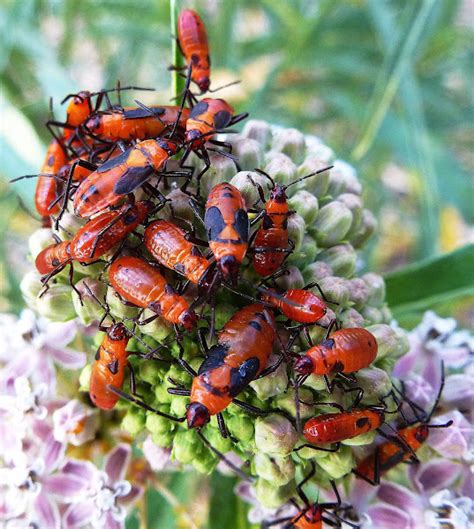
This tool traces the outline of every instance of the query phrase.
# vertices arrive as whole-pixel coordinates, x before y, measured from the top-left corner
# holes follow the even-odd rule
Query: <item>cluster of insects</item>
[[[103,278],[121,302],[153,313],[103,326],[110,312],[105,301],[97,299],[104,309],[104,317],[98,326],[105,334],[93,362],[90,383],[90,399],[99,409],[111,410],[121,397],[172,421],[185,422],[213,452],[247,480],[252,478],[212,446],[201,430],[215,415],[222,435],[236,442],[229,434],[222,413],[232,403],[257,416],[281,411],[259,409],[238,398],[252,381],[269,375],[286,363],[296,395],[296,418],[289,417],[307,442],[294,450],[305,448],[336,452],[341,442],[376,429],[385,439],[354,471],[356,476],[377,485],[381,475],[402,461],[416,461],[416,451],[425,442],[430,428],[449,426],[429,424],[440,396],[429,414],[409,402],[415,418],[411,421],[402,413],[405,422],[397,429],[388,424],[388,415],[401,412],[407,401],[402,391],[390,394],[396,410],[390,410],[384,399],[378,405],[362,406],[364,392],[357,382],[357,372],[377,359],[377,339],[366,328],[340,328],[335,319],[326,326],[326,338],[314,345],[309,332],[313,325],[321,326],[331,304],[315,282],[302,289],[281,289],[275,280],[285,273],[285,261],[294,249],[288,230],[289,209],[286,189],[316,172],[284,185],[275,182],[270,174],[255,169],[269,183],[270,191],[254,181],[260,201],[249,209],[239,189],[227,182],[217,183],[204,198],[199,184],[211,165],[210,150],[232,159],[239,168],[230,143],[219,140],[217,136],[248,116],[236,113],[226,100],[203,96],[211,92],[209,48],[205,26],[196,11],[183,10],[178,17],[178,42],[185,60],[186,87],[180,105],[122,107],[119,92],[139,88],[131,86],[96,92],[83,91],[69,95],[65,122],[50,120],[47,125],[53,136],[36,185],[35,206],[44,226],[60,230],[64,213],[68,210],[87,222],[67,240],[59,240],[39,253],[35,264],[46,290],[56,275],[69,265],[69,281],[74,286],[73,262],[85,266],[105,260]],[[136,391],[135,377],[129,359],[133,353],[143,357],[141,361],[163,360],[159,348],[146,354],[126,350],[132,336],[140,340],[137,329],[159,317],[173,326],[172,340],[178,344],[181,354],[171,360],[193,377],[190,389],[176,383],[168,392],[190,398],[185,416],[177,417],[152,408]],[[301,501],[292,500],[299,514],[264,524],[267,528],[279,522],[300,529],[318,529],[323,523],[339,528],[343,522],[358,527],[345,516],[350,507],[342,502],[334,482],[335,502],[310,503],[302,488],[317,472],[312,462],[311,471],[296,488]],[[336,388],[356,396],[347,410],[337,403],[323,402],[338,411],[313,417],[300,424],[298,389],[310,375],[324,376],[329,394]],[[237,310],[219,331],[215,331],[214,317],[218,293],[224,291],[252,302]],[[192,224],[177,216],[158,218],[165,205],[173,211],[173,202],[166,194],[177,187],[185,194],[197,221]],[[182,336],[195,331],[205,357],[197,372],[184,358]],[[241,276],[244,265],[252,269],[258,282],[251,284]],[[192,152],[205,166],[200,170],[185,164]],[[130,392],[124,389],[127,368],[130,372]],[[109,96],[115,90],[119,95],[119,104],[113,104]],[[278,360],[268,366],[273,351],[278,351]],[[207,336],[216,340],[209,348]],[[198,225],[205,237],[198,238]]]

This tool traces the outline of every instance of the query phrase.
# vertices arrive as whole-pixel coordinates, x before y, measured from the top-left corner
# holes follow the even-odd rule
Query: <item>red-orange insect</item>
[[[85,180],[81,182],[74,196],[74,209],[76,214],[82,217],[88,217],[116,204],[126,196],[145,183],[156,173],[163,169],[168,159],[178,151],[175,142],[163,139],[150,139],[138,143],[118,156],[106,162],[89,175]]]
[[[53,244],[42,250],[37,256],[35,262],[35,266],[40,274],[45,275],[56,273],[63,269],[72,259],[70,249],[71,241],[65,241]]]
[[[178,33],[178,43],[182,53],[185,58],[187,65],[192,65],[192,79],[197,85],[203,94],[210,88],[210,61],[208,40],[205,26],[200,16],[194,11],[190,9],[184,9],[179,14],[177,27]]]
[[[53,139],[48,147],[44,163],[39,174],[35,194],[35,206],[37,211],[43,219],[43,226],[47,227],[51,225],[50,216],[59,212],[59,206],[57,203],[52,206],[59,194],[58,191],[59,183],[56,177],[60,170],[67,162],[67,158],[64,149],[58,141]]]
[[[375,360],[377,354],[378,346],[376,339],[369,331],[363,328],[346,328],[334,332],[327,338],[319,344],[311,348],[295,362],[294,369],[299,373],[303,375],[315,374],[316,375],[327,375],[339,373],[352,373],[368,366]]]
[[[115,291],[125,300],[136,306],[149,309],[169,322],[175,324],[181,324],[188,330],[192,330],[196,323],[198,317],[190,308],[188,303],[182,296],[178,295],[172,287],[156,269],[145,261],[136,257],[121,257],[114,261],[110,268],[109,275],[110,282]]]
[[[273,186],[268,201],[265,200],[264,192],[261,186],[250,179],[257,188],[260,196],[260,200],[265,204],[263,215],[262,224],[252,237],[252,242],[253,256],[252,261],[254,269],[259,276],[267,276],[278,270],[283,263],[286,257],[291,253],[293,246],[290,242],[288,232],[288,219],[290,212],[287,200],[286,190],[290,187],[306,179],[333,168],[330,166],[300,178],[286,185],[276,184],[270,175],[259,169],[255,171],[269,179]]]
[[[147,249],[156,260],[163,265],[181,274],[208,294],[210,288],[214,281],[216,269],[209,260],[202,256],[197,247],[185,238],[185,233],[181,228],[170,222],[165,220],[156,220],[147,227],[144,234],[144,242]]]
[[[197,375],[193,380],[189,404],[186,416],[188,427],[193,428],[200,428],[209,421],[211,416],[218,414],[226,408],[242,390],[263,371],[269,358],[276,335],[274,316],[260,304],[254,304],[245,307],[236,312],[219,333],[217,343],[208,351],[208,355],[200,367]]]
[[[205,208],[204,222],[210,247],[215,257],[217,264],[225,278],[235,282],[237,278],[238,272],[248,247],[249,223],[245,202],[239,190],[235,187],[228,183],[222,183],[213,187],[208,196]]]
[[[290,289],[277,296],[272,296],[273,290],[269,289],[266,293],[262,294],[261,300],[270,303],[284,314],[288,318],[299,323],[308,324],[315,323],[325,316],[327,312],[327,305],[322,299],[309,290],[303,289]],[[290,304],[286,301],[293,302]]]
[[[123,323],[116,323],[111,326],[104,337],[97,351],[91,372],[89,393],[92,401],[97,407],[106,410],[112,409],[120,398],[117,393],[110,389],[110,385],[121,390],[123,386],[125,374],[125,370],[128,365],[128,357],[130,353],[125,350],[129,341],[129,333]]]

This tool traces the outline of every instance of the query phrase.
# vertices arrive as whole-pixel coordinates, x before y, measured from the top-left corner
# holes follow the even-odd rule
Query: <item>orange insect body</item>
[[[129,339],[126,327],[122,323],[118,323],[111,326],[104,337],[100,346],[95,356],[95,360],[92,366],[89,394],[92,401],[97,407],[106,410],[112,409],[120,398],[116,393],[109,389],[109,385],[119,389],[123,388],[125,369],[128,364],[128,353],[126,349]]]
[[[323,300],[309,290],[295,289],[289,289],[278,297],[274,297],[269,293],[262,294],[262,300],[266,302],[271,303],[287,317],[292,320],[296,321],[300,323],[309,324],[316,322],[323,318],[327,311],[327,307]],[[287,300],[300,305],[298,308],[285,302]]]
[[[254,245],[255,251],[252,259],[254,270],[261,276],[265,276],[273,273],[281,266],[285,258],[285,254],[282,250],[287,250],[289,245],[288,228],[288,222],[289,210],[286,193],[284,186],[276,185],[271,192],[269,200],[265,203],[265,211],[263,216],[262,225],[258,230],[254,239]]]
[[[35,194],[35,206],[37,211],[43,219],[45,227],[50,225],[49,216],[59,212],[59,205],[50,206],[53,201],[58,197],[58,183],[55,177],[43,176],[41,175],[38,177]],[[46,174],[56,175],[67,162],[67,158],[65,153],[58,141],[52,140],[49,146],[46,154],[45,161],[39,173]]]
[[[71,261],[70,245],[70,241],[66,241],[54,244],[42,250],[37,256],[35,262],[35,266],[40,274],[45,275],[54,271],[59,267],[65,265]]]
[[[336,443],[376,429],[381,425],[384,419],[384,414],[379,411],[368,409],[357,409],[350,412],[346,412],[320,415],[310,419],[305,424],[303,430],[304,437],[309,441],[314,444]]]
[[[72,138],[76,128],[84,123],[93,111],[91,100],[91,93],[88,91],[82,91],[72,97],[66,109],[66,120],[65,124],[70,127],[64,129],[64,138],[68,139]]]
[[[188,303],[182,296],[178,295],[161,274],[152,266],[143,260],[135,257],[121,257],[113,262],[110,268],[109,279],[113,287],[123,299],[139,307],[148,308],[169,322],[175,324],[181,324],[188,330],[192,330],[196,323],[197,317],[189,307]]]
[[[169,157],[175,154],[177,149],[173,142],[162,139],[154,140],[150,139],[140,142],[115,158],[109,160],[88,176],[85,180],[81,182],[74,196],[74,209],[76,214],[82,217],[91,216],[117,203],[127,195],[146,182],[156,172],[162,169]]]
[[[190,142],[193,149],[198,149],[215,136],[214,131],[224,129],[231,121],[235,110],[225,101],[221,99],[205,98],[192,108],[186,123],[186,128],[185,141]]]
[[[157,261],[168,268],[174,270],[183,275],[193,283],[203,287],[209,286],[212,276],[213,268],[208,260],[200,254],[196,247],[190,242],[186,240],[184,231],[173,223],[163,220],[157,220],[152,223],[146,228],[144,236],[144,242],[147,249]]]
[[[85,122],[84,129],[100,139],[115,141],[122,140],[126,141],[137,140],[142,140],[155,138],[164,132],[175,123],[178,116],[179,106],[150,106],[149,108],[154,111],[155,115],[152,115],[144,109],[137,107],[126,107],[122,109],[100,112],[93,115]],[[178,127],[184,130],[190,111],[184,107],[178,123]]]
[[[209,194],[207,201],[204,221],[210,248],[224,277],[235,281],[240,266],[246,253],[248,247],[249,221],[244,199],[238,189],[228,183],[222,183],[213,187]]]
[[[337,331],[333,333],[324,341],[308,350],[305,354],[297,360],[294,367],[296,371],[302,374],[328,375],[334,373],[351,373],[357,371],[370,365],[376,357],[378,348],[377,342],[374,336],[367,330],[363,328],[345,328]]]
[[[208,356],[199,369],[198,376],[193,379],[189,406],[187,412],[187,422],[189,427],[200,427],[208,421],[210,417],[224,410],[240,392],[244,390],[252,380],[256,378],[265,367],[272,349],[276,334],[273,316],[259,304],[253,304],[242,309],[235,313],[220,332],[218,336],[218,343],[210,349]]]
[[[70,252],[73,259],[85,263],[92,262],[109,251],[117,244],[128,234],[135,230],[147,217],[153,206],[152,202],[142,201],[131,206],[127,204],[122,206],[118,209],[104,212],[88,222],[78,230],[71,242]]]
[[[323,529],[322,514],[321,510],[318,505],[319,504],[314,504],[306,510],[303,516],[301,512],[294,516],[291,521],[291,527],[295,529]]]
[[[202,93],[206,92],[209,88],[210,84],[210,62],[208,40],[205,26],[200,16],[194,11],[190,9],[184,9],[179,14],[177,27],[179,45],[188,65],[192,63],[192,71],[191,78],[199,87]]]
[[[414,455],[408,450],[403,448],[398,444],[388,441],[377,446],[377,454],[371,454],[360,462],[356,468],[356,473],[361,475],[372,481],[375,481],[375,470],[376,458],[378,458],[379,472],[381,474],[388,471],[403,461],[407,461]],[[414,453],[419,449],[429,436],[429,427],[425,424],[420,424],[411,426],[398,430],[398,434],[412,450]]]

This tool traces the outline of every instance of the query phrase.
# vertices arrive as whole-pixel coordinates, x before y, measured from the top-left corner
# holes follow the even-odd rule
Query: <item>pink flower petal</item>
[[[64,465],[62,466],[61,471],[64,474],[69,474],[74,476],[80,479],[84,482],[89,484],[93,479],[94,475],[98,472],[98,469],[90,462],[70,459],[66,461]]]
[[[425,464],[418,466],[420,467],[412,466],[410,468],[410,475],[419,490],[424,492],[429,495],[431,495],[435,492],[447,488],[455,481],[462,471],[461,465],[445,460],[440,459],[436,460],[432,460]]]
[[[128,466],[131,455],[131,447],[123,443],[116,446],[107,456],[104,469],[109,477],[111,483],[122,480],[124,478],[126,470]]]
[[[72,320],[67,322],[48,322],[46,332],[49,344],[50,342],[61,348],[66,345],[70,343],[74,338],[76,334],[78,326],[76,320]]]
[[[63,367],[69,369],[78,369],[84,366],[86,361],[86,354],[82,352],[78,352],[67,348],[62,349],[50,346],[46,346],[44,349],[54,360],[57,363]]]
[[[33,503],[34,508],[37,519],[33,521],[38,522],[38,526],[50,529],[60,529],[60,517],[57,505],[45,494],[40,494],[35,499]]]
[[[63,518],[65,529],[73,529],[85,526],[85,525],[90,523],[94,510],[94,506],[90,503],[84,502],[71,505],[66,511]]]
[[[37,357],[34,374],[33,372],[32,376],[36,384],[45,383],[51,394],[55,392],[56,384],[56,371],[53,362],[51,358],[43,354],[38,355],[38,353],[34,353]]]
[[[119,504],[126,506],[130,504],[132,504],[137,501],[139,497],[143,494],[143,488],[132,485],[132,487],[130,491],[126,496],[122,496],[119,500]]]
[[[47,441],[44,451],[43,456],[45,464],[45,469],[48,473],[52,471],[58,467],[65,453],[66,445],[59,442],[52,438]]]
[[[65,503],[69,503],[79,495],[83,491],[87,488],[88,484],[81,479],[70,474],[57,474],[52,476],[48,476],[43,479],[43,486],[45,491],[58,497]]]
[[[115,519],[111,513],[110,512],[106,514],[104,525],[104,529],[124,529],[125,526],[123,521],[119,521]]]
[[[469,438],[472,434],[473,430],[466,418],[457,410],[452,411],[436,417],[432,420],[433,424],[441,424],[453,419],[453,424],[447,428],[435,428],[430,430],[430,434],[426,443],[444,457],[450,459],[462,458],[468,454],[468,442]]]
[[[372,521],[372,527],[379,529],[413,529],[416,527],[420,527],[413,523],[408,513],[395,507],[388,505],[378,505],[369,508],[367,513],[370,517]],[[417,520],[421,522],[423,520]]]
[[[412,517],[422,516],[423,511],[421,498],[406,488],[397,484],[385,482],[379,488],[377,496],[382,502],[386,503],[395,508],[398,508],[406,512]]]

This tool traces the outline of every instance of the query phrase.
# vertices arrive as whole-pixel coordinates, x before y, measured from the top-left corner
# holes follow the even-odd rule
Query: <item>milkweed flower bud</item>
[[[290,499],[294,492],[295,485],[294,481],[288,483],[280,487],[271,482],[261,478],[258,479],[255,487],[255,491],[257,499],[264,507],[271,508],[276,508],[280,506]]]
[[[134,408],[130,407],[121,422],[121,427],[130,433],[134,437],[141,433],[145,429],[146,416],[145,411],[138,408]]]
[[[178,189],[173,189],[165,196],[169,201],[159,213],[160,217],[170,220],[177,217],[178,218],[184,219],[192,223],[195,221],[195,216],[193,211],[189,204],[190,197],[177,188]]]
[[[174,436],[172,451],[172,458],[177,460],[184,464],[188,464],[192,463],[200,449],[201,448],[199,439],[193,430],[189,430],[179,429]]]
[[[288,258],[288,262],[303,266],[307,263],[313,262],[316,257],[317,253],[317,246],[315,240],[309,235],[305,234],[298,252],[292,255]]]
[[[61,219],[59,228],[56,230],[53,223],[52,231],[58,235],[63,241],[66,240],[71,239],[74,234],[85,224],[85,220],[70,212],[66,211],[63,215]]]
[[[291,128],[283,128],[275,131],[271,147],[273,150],[281,152],[290,157],[294,162],[299,163],[303,159],[306,147],[304,135],[298,130]]]
[[[262,418],[258,418],[255,423],[255,438],[257,449],[261,452],[272,455],[286,456],[292,451],[298,439],[298,434],[288,419],[283,416],[275,414],[271,414]]]
[[[331,174],[328,192],[331,196],[336,197],[343,193],[352,193],[358,195],[360,195],[362,191],[361,185],[357,178],[356,170],[349,164],[342,160],[338,159],[333,162],[334,167],[331,171]]]
[[[312,404],[314,397],[313,393],[308,389],[304,388],[300,388],[298,392],[299,401],[299,411],[301,419],[309,418],[314,411],[314,407]],[[289,388],[285,393],[281,393],[276,399],[278,408],[283,410],[295,417],[296,417],[296,397],[294,388]]]
[[[88,393],[89,389],[90,381],[92,368],[91,364],[87,364],[81,371],[80,375],[79,376],[79,390],[82,391],[87,391]]]
[[[241,135],[244,137],[253,139],[259,142],[264,148],[268,147],[272,138],[272,131],[270,126],[267,122],[260,120],[248,120],[244,126]]]
[[[295,466],[291,457],[281,457],[269,456],[261,453],[257,453],[254,460],[256,474],[267,481],[270,482],[276,486],[281,487],[295,478]]]
[[[304,220],[299,214],[294,214],[289,217],[288,222],[288,231],[289,239],[293,242],[295,247],[293,252],[299,252],[302,245],[306,229],[306,225]]]
[[[133,318],[137,316],[139,312],[139,309],[134,307],[129,306],[122,302],[120,298],[113,288],[109,287],[106,293],[106,302],[109,307],[111,314],[119,320],[122,320],[128,318]]]
[[[246,171],[239,171],[229,182],[240,191],[245,201],[247,208],[253,208],[255,204],[259,201],[259,195],[257,186],[253,184],[259,184],[263,189],[266,194],[270,182],[262,174],[252,171]],[[259,206],[263,208],[264,204],[259,203]]]
[[[363,327],[365,323],[365,319],[357,310],[353,308],[348,309],[344,310],[339,313],[339,319],[343,328]]]
[[[392,389],[392,383],[389,374],[383,370],[376,367],[370,367],[368,368],[363,368],[357,372],[357,377],[358,385],[364,390],[364,403],[371,404],[379,404],[379,399],[389,394]]]
[[[226,424],[230,432],[234,437],[238,438],[240,442],[247,443],[253,441],[255,429],[253,419],[242,414],[240,415],[232,415],[226,420]]]
[[[350,228],[353,220],[352,212],[341,202],[334,201],[327,204],[320,209],[312,228],[315,233],[316,240],[320,246],[326,247],[330,247],[343,240]]]
[[[308,283],[313,282],[317,282],[325,277],[333,276],[334,274],[332,269],[328,263],[319,260],[309,265],[303,270],[303,274],[304,280]]]
[[[355,464],[353,453],[350,447],[342,444],[338,451],[333,453],[329,453],[327,457],[323,458],[317,460],[317,464],[325,470],[333,479],[337,479],[351,472],[351,471]]]
[[[368,288],[368,294],[367,303],[374,307],[380,307],[383,303],[385,298],[386,290],[384,279],[379,275],[375,273],[366,273],[360,278],[364,281]]]
[[[76,289],[79,291],[79,295],[74,289],[72,292],[72,299],[75,310],[80,320],[85,326],[101,320],[105,313],[104,307],[100,304],[98,300],[103,300],[106,292],[106,287],[103,282],[89,277],[82,279],[75,284]]]
[[[265,160],[266,164],[264,169],[277,183],[286,184],[291,183],[296,177],[296,166],[292,160],[286,155],[280,152],[274,151],[269,151],[265,156]]]
[[[278,368],[273,373],[253,381],[250,385],[254,390],[260,399],[265,400],[281,393],[286,390],[288,383],[287,369],[283,361]],[[278,360],[278,355],[271,355],[269,360],[267,366],[273,366]]]
[[[310,157],[316,158],[326,165],[330,164],[334,161],[335,157],[334,151],[319,138],[313,135],[306,135],[306,154]]]
[[[362,314],[367,322],[371,324],[379,324],[383,322],[383,316],[382,312],[378,309],[374,307],[368,306],[367,306],[362,309]]]
[[[319,206],[317,197],[313,194],[303,189],[296,192],[288,201],[289,206],[291,210],[294,210],[305,220],[306,224],[310,226],[314,223],[318,213]]]
[[[360,196],[352,193],[343,193],[337,197],[337,200],[342,203],[351,211],[353,219],[350,229],[347,234],[347,238],[351,239],[351,236],[360,226],[362,219],[363,204],[362,200]]]
[[[319,173],[302,181],[294,186],[297,190],[304,189],[314,194],[319,199],[326,196],[329,187],[330,169]],[[330,160],[326,160],[326,157],[321,157],[310,154],[298,168],[296,177],[301,178],[313,173],[315,173],[331,165]]]
[[[362,213],[361,223],[354,233],[351,233],[350,236],[351,242],[356,249],[362,248],[369,238],[372,236],[376,229],[378,224],[376,218],[370,210],[364,209]]]
[[[352,438],[341,441],[342,445],[351,446],[363,446],[368,445],[373,443],[377,435],[377,431],[370,431]]]
[[[357,256],[351,244],[345,243],[343,244],[338,244],[326,249],[319,254],[318,255],[318,260],[325,262],[331,267],[334,275],[345,277],[350,277],[354,274],[356,266]]]
[[[362,279],[358,278],[353,278],[348,281],[347,284],[349,290],[349,294],[350,300],[356,308],[360,308],[364,306],[368,299],[369,290],[366,283]]]
[[[254,168],[258,168],[262,166],[264,162],[264,156],[262,147],[258,141],[250,138],[246,138],[242,139],[239,139],[232,143],[232,154],[238,158],[240,166],[242,170],[253,170]]]
[[[366,327],[375,337],[377,341],[378,347],[377,360],[381,359],[389,355],[394,358],[398,358],[407,352],[409,348],[408,339],[405,332],[401,330],[397,332],[391,326],[384,324],[379,324]]]
[[[277,285],[284,290],[295,289],[302,289],[305,284],[305,281],[302,274],[299,269],[295,266],[290,265],[286,268],[288,273],[276,279]]]
[[[55,243],[55,242],[52,236],[53,231],[49,228],[40,228],[35,231],[28,239],[29,252],[33,260],[34,261],[38,255],[42,250]]]
[[[348,281],[342,278],[335,276],[331,276],[322,278],[318,283],[327,300],[331,302],[336,303],[341,307],[345,307],[348,303],[349,299],[349,289],[347,285]]]
[[[72,289],[69,285],[59,284],[51,284],[49,288],[36,302],[36,307],[40,315],[52,321],[59,322],[63,322],[71,320],[76,317],[71,293]]]
[[[221,182],[229,182],[236,173],[237,169],[234,161],[222,155],[215,153],[210,154],[211,166],[201,181],[201,187],[207,194],[211,189],[212,187]]]
[[[40,280],[41,276],[34,270],[29,270],[23,277],[20,284],[20,289],[22,293],[24,299],[26,303],[30,308],[35,308],[39,293],[43,290],[43,285]]]

